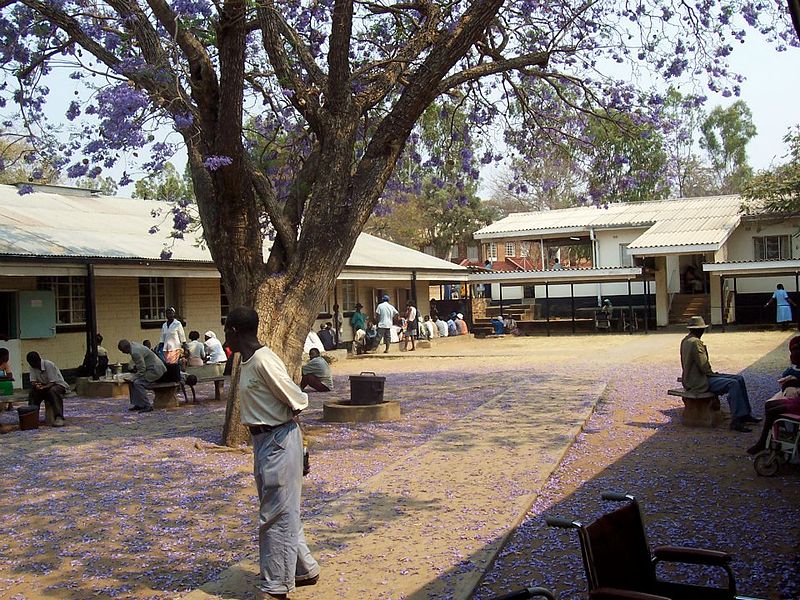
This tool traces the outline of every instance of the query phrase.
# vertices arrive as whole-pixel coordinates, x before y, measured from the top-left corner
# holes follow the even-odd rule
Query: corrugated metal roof
[[[162,248],[168,242],[171,229],[170,205],[161,202],[104,196],[74,196],[63,194],[36,192],[20,196],[16,187],[0,184],[0,255],[160,260]],[[469,271],[464,267],[370,235],[361,233],[347,262],[347,267],[353,268],[452,271],[463,275]],[[172,248],[172,260],[212,263],[210,253],[201,243],[201,232],[185,234],[184,240],[176,240]],[[153,235],[147,232],[156,224],[161,229]],[[153,211],[161,213],[162,217],[153,217]]]
[[[542,235],[547,232],[554,233],[585,232],[591,228],[648,228],[629,245],[628,249],[708,244],[721,245],[737,226],[741,217],[741,198],[737,195],[728,195],[647,202],[611,204],[606,207],[580,207],[565,209],[513,214],[476,232],[475,239],[488,239],[533,233]]]

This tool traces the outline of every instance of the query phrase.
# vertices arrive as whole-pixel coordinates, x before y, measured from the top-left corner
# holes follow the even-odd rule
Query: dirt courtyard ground
[[[334,364],[336,390],[330,395],[313,394],[304,422],[312,442],[312,474],[305,480],[303,512],[307,536],[324,569],[319,585],[292,593],[291,598],[469,598],[484,598],[530,582],[557,589],[561,598],[582,598],[584,580],[574,536],[542,526],[543,513],[588,518],[602,511],[601,490],[631,491],[644,502],[651,542],[707,546],[734,552],[741,593],[762,598],[800,598],[800,467],[791,468],[772,479],[757,478],[745,450],[757,435],[682,428],[678,422],[680,401],[665,395],[679,371],[677,354],[680,332],[645,335],[581,336],[454,340],[414,353],[348,360]],[[126,400],[68,400],[66,427],[0,435],[0,511],[0,598],[164,598],[193,597],[248,598],[252,596],[256,517],[250,453],[215,451],[224,412],[210,388],[201,390],[201,404],[141,415],[126,412]],[[788,334],[779,332],[708,333],[706,339],[715,369],[745,374],[756,414],[776,388],[775,377],[786,366]],[[404,418],[391,424],[334,425],[321,420],[322,400],[347,397],[347,375],[369,370],[387,376],[387,398],[400,400]],[[1,413],[0,423],[17,422],[15,413]]]

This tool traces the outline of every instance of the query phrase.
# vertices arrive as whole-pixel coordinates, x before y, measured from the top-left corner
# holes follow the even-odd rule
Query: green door
[[[54,295],[52,291],[20,291],[19,296],[19,324],[20,328],[19,339],[35,339],[56,337],[56,315]]]

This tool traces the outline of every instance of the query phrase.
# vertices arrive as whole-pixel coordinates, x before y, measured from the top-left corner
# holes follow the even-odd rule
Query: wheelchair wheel
[[[778,453],[768,450],[763,450],[755,456],[754,463],[754,469],[758,475],[766,477],[772,477],[777,473],[779,466],[779,457]]]

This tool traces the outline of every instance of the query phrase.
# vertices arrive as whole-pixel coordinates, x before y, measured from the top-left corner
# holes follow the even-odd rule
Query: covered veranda
[[[611,267],[603,268],[567,269],[531,271],[475,271],[469,275],[469,282],[474,285],[483,284],[498,284],[500,290],[499,303],[502,314],[504,303],[502,291],[503,286],[543,286],[545,293],[543,300],[543,319],[533,319],[532,323],[542,323],[547,336],[551,335],[556,319],[551,317],[550,292],[551,286],[569,286],[570,314],[568,321],[572,333],[577,333],[577,322],[585,320],[576,316],[576,306],[575,285],[582,284],[627,283],[627,305],[622,307],[623,313],[634,326],[624,328],[631,333],[637,330],[635,314],[636,307],[633,300],[632,282],[642,282],[644,301],[643,312],[644,332],[649,331],[651,314],[654,307],[650,302],[650,283],[655,279],[641,267]]]
[[[724,332],[727,324],[736,320],[728,318],[732,306],[735,316],[737,288],[737,280],[742,279],[765,277],[791,277],[794,282],[794,300],[800,305],[800,260],[796,259],[787,260],[753,261],[736,261],[709,263],[703,264],[703,271],[719,279],[719,305],[711,308],[721,308],[719,321]],[[794,313],[795,321],[798,321],[798,308]],[[791,292],[790,286],[786,286],[787,292]]]

